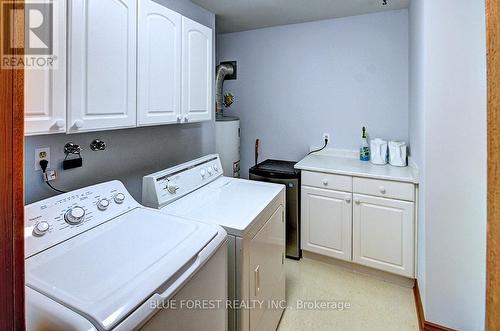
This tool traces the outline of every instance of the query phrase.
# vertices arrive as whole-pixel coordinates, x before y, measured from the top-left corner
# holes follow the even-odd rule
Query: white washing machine
[[[228,316],[230,330],[272,331],[276,329],[286,304],[285,299],[285,274],[284,269],[285,239],[285,189],[283,185],[223,177],[219,155],[209,155],[199,159],[144,177],[143,184],[143,204],[160,210],[166,214],[179,216],[194,220],[223,226],[228,233],[228,297],[231,303]]]
[[[138,204],[119,181],[112,181],[67,193],[32,204],[25,207],[25,224],[26,308],[27,330],[225,330],[227,323],[227,310],[225,304],[227,293],[227,247],[226,232],[220,227],[167,215]],[[211,309],[194,304],[212,302]]]

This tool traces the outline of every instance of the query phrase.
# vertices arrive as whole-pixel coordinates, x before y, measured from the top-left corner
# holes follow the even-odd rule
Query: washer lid
[[[185,265],[189,264],[192,260],[218,233],[215,227],[205,224],[185,221],[173,216],[169,216],[150,209],[137,208],[112,220],[31,257],[26,260],[26,285],[48,296],[85,316],[99,329],[110,330],[133,310],[147,299],[163,284]]]
[[[230,235],[243,236],[253,223],[257,217],[276,197],[281,191],[285,189],[284,185],[230,178],[226,177],[221,177],[215,181],[201,188],[163,208],[162,211],[171,214],[223,226]]]

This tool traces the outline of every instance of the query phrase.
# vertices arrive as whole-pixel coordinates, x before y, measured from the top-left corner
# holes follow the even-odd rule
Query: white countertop
[[[333,150],[325,150],[307,156],[295,165],[296,169],[343,175],[389,180],[418,184],[418,169],[410,165],[406,167],[396,167],[389,165],[375,165],[368,161],[360,161],[358,158],[354,157],[355,153],[351,152],[341,152]]]

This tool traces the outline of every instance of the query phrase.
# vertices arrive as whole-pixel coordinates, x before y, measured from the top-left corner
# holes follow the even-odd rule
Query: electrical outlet
[[[47,168],[50,168],[50,148],[46,147],[42,148],[39,148],[35,149],[35,170],[37,171],[41,170],[40,163],[40,161],[45,160],[49,161],[48,162],[48,164]]]
[[[330,133],[323,133],[323,142],[326,138],[327,139],[329,143],[330,141]]]

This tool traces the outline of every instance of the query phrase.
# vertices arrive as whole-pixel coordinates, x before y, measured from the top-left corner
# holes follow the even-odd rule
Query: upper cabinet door
[[[186,18],[182,17],[182,30],[182,98],[183,122],[189,122],[210,120],[214,111],[214,106],[212,100],[212,80],[214,68],[212,58],[213,46],[212,29]]]
[[[69,34],[69,64],[70,76],[68,90],[69,102],[68,117],[68,132],[79,132],[110,129],[132,127],[136,127],[136,42],[137,0],[72,0],[70,9]]]
[[[66,1],[59,1],[56,3],[57,17],[57,44],[58,50],[55,54],[57,57],[57,65],[52,69],[28,69],[24,71],[25,107],[25,135],[29,135],[46,134],[66,132],[66,5]]]
[[[138,118],[137,122],[139,126],[174,123],[181,120],[181,23],[181,15],[164,7],[150,0],[142,0],[139,7],[138,64]]]

